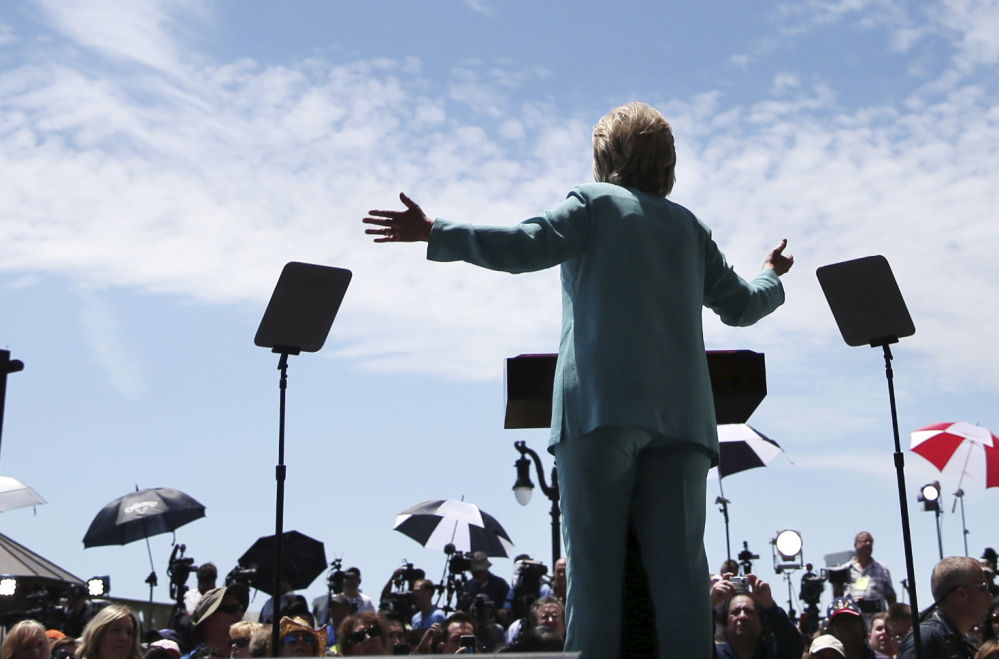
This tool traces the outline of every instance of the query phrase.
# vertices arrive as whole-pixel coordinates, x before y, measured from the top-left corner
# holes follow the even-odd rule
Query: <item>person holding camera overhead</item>
[[[725,631],[725,642],[716,643],[717,659],[800,659],[805,649],[805,641],[784,610],[778,606],[772,596],[769,584],[751,573],[741,578],[727,572],[711,589],[712,608],[722,603],[722,615]]]

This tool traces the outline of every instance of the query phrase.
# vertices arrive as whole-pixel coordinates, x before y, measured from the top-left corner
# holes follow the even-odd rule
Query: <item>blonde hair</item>
[[[975,656],[975,659],[993,659],[999,655],[999,642],[995,639],[985,640]]]
[[[245,637],[250,638],[257,629],[262,626],[261,623],[250,621],[241,620],[231,625],[229,629],[230,638]]]
[[[46,648],[48,649],[49,645],[45,627],[40,623],[34,620],[23,620],[15,625],[6,636],[0,649],[0,658],[5,659],[11,659],[16,651],[30,638],[36,635],[40,635],[46,640]]]
[[[660,112],[645,103],[631,102],[613,109],[598,122],[593,131],[594,177],[596,181],[636,188],[643,192],[665,196],[670,193],[674,184],[676,157],[674,139],[670,125]]]
[[[128,659],[144,659],[140,644],[141,627],[137,616],[129,607],[121,605],[109,605],[99,611],[96,615],[88,624],[79,640],[79,645],[75,654],[75,659],[101,659],[99,653],[99,645],[109,627],[114,623],[125,618],[131,619],[133,626],[133,642]]]

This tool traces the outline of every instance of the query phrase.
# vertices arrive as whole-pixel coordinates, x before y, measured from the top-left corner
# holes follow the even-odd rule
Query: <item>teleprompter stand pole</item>
[[[347,270],[310,264],[292,262],[285,265],[268,305],[254,340],[256,346],[268,348],[280,356],[278,366],[280,372],[279,397],[278,463],[275,470],[276,486],[275,521],[274,580],[272,596],[273,614],[272,652],[275,657],[280,655],[281,588],[283,580],[283,520],[285,486],[287,471],[285,463],[285,430],[288,357],[303,352],[317,352],[324,344],[350,281],[352,274]]]
[[[911,536],[904,475],[904,458],[900,444],[890,344],[915,333],[914,326],[888,262],[883,256],[872,256],[821,267],[817,271],[817,276],[828,303],[845,342],[854,347],[865,345],[883,349],[894,437],[894,462],[896,470],[901,520],[913,625],[912,629],[915,657],[922,659],[922,649]]]
[[[283,563],[283,515],[286,474],[285,455],[285,429],[288,356],[300,354],[298,349],[283,347],[276,347],[271,351],[280,354],[278,369],[280,373],[279,392],[279,426],[278,463],[275,470],[276,486],[275,541],[275,560],[273,602],[273,629],[278,632],[272,636],[272,648],[276,656],[280,651],[279,641],[280,631],[280,624],[281,591],[283,576],[281,567]]]
[[[913,615],[913,639],[917,657],[921,657],[921,636],[919,628],[919,610],[915,585],[914,565],[911,536],[905,486],[904,465],[904,456],[901,450],[897,417],[892,368],[891,362],[893,358],[889,345],[890,341],[882,344],[884,356],[895,444],[894,462],[896,470],[902,526],[904,548],[906,563],[908,583],[912,585],[909,589],[911,611]]]

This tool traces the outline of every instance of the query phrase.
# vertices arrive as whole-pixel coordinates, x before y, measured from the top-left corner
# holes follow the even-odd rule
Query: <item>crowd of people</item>
[[[273,601],[268,602],[258,620],[248,620],[249,587],[238,582],[216,587],[217,571],[209,562],[197,568],[197,582],[178,605],[190,616],[174,628],[142,631],[137,615],[127,607],[111,603],[102,608],[71,592],[62,630],[48,629],[35,620],[20,621],[7,632],[0,659],[201,659],[209,657],[295,657],[532,652],[561,652],[565,638],[566,559],[557,561],[552,572],[526,555],[518,556],[510,583],[490,571],[491,563],[484,553],[470,555],[469,574],[457,596],[457,611],[439,600],[445,588],[425,579],[423,571],[409,567],[396,570],[380,592],[379,603],[361,591],[361,570],[351,567],[343,572],[342,587],[309,603],[288,586],[282,594],[278,649],[273,647]],[[769,584],[733,561],[726,561],[711,581],[710,595],[715,621],[715,656],[719,659],[913,659],[915,655],[910,606],[897,602],[888,568],[873,559],[873,537],[864,531],[855,537],[855,555],[843,570],[847,577],[833,586],[834,599],[820,619],[790,615],[775,601]],[[999,659],[999,588],[995,584],[995,558],[988,553],[982,560],[959,557],[943,559],[930,576],[934,603],[921,617],[922,656],[926,659]]]

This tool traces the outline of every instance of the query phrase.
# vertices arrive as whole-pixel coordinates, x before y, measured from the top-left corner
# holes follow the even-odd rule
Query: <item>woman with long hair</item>
[[[77,659],[143,659],[139,637],[140,623],[135,613],[127,606],[111,605],[102,609],[90,622],[83,631],[75,657]]]
[[[25,620],[16,624],[8,633],[0,649],[0,659],[50,659],[50,650],[45,628],[39,622],[32,620]]]

